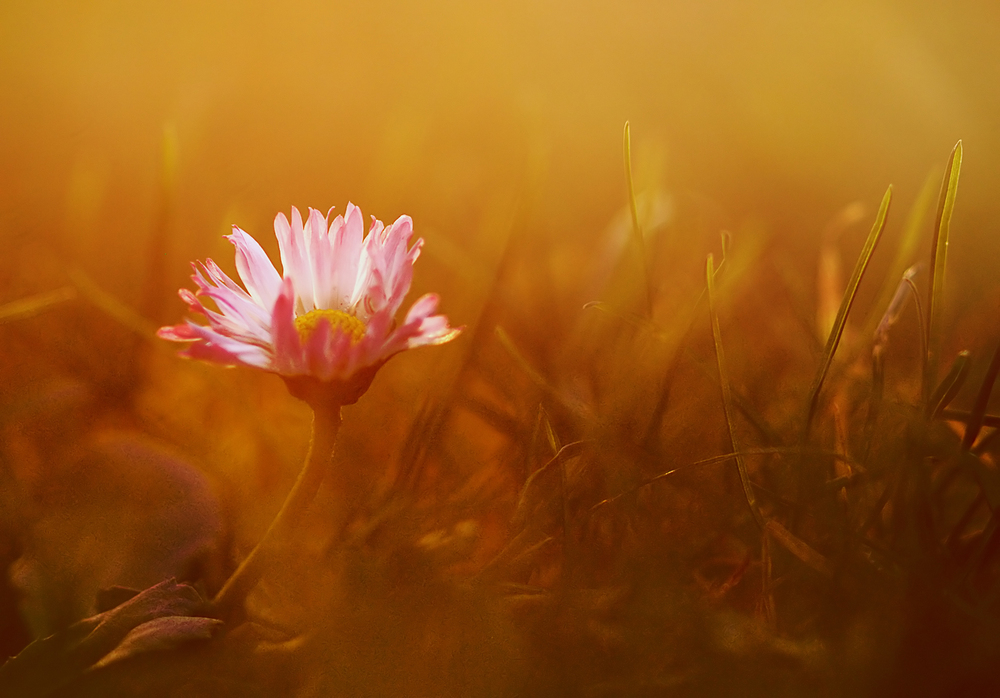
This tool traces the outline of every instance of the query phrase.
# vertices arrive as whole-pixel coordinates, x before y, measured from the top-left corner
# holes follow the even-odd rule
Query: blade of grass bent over
[[[883,232],[892,196],[892,188],[890,184],[883,198],[874,224],[862,250],[845,293],[824,350],[820,368],[812,386],[806,419],[805,436],[807,437],[817,407],[820,393],[845,327],[848,314],[855,299],[858,287]]]
[[[956,198],[963,153],[962,141],[958,140],[953,150],[942,183],[935,223],[931,252],[931,261],[928,303],[927,352],[924,358],[924,369],[922,379],[924,401],[928,399],[932,381],[937,368],[937,355],[939,351],[939,337],[941,330],[941,316],[950,228],[950,224]]]
[[[623,152],[624,164],[634,238],[643,276],[643,284],[645,288],[647,316],[652,318],[652,295],[643,235],[638,216],[637,205],[632,174],[631,161],[630,134],[630,123],[625,121],[623,137]]]
[[[754,519],[759,527],[764,528],[765,522],[757,504],[755,496],[748,475],[745,462],[741,454],[735,429],[731,391],[722,342],[718,316],[716,311],[714,281],[715,272],[713,255],[709,254],[707,258],[706,270],[707,292],[715,350],[722,393],[723,403],[731,444],[745,497]]]

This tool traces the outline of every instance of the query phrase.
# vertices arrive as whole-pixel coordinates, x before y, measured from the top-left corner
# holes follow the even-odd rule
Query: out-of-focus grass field
[[[596,695],[988,695],[997,689],[1000,499],[989,392],[981,391],[997,337],[1000,183],[1000,9],[988,2],[707,2],[306,3],[4,2],[0,9],[0,659],[97,611],[99,590],[118,585],[140,590],[173,575],[211,595],[261,536],[295,478],[309,439],[309,412],[274,375],[186,362],[151,332],[181,319],[190,260],[210,257],[235,276],[229,227],[237,223],[278,259],[271,221],[278,211],[354,204],[387,223],[406,212],[426,242],[410,298],[434,290],[462,336],[450,345],[405,353],[386,364],[359,404],[346,408],[336,459],[354,495],[349,511],[333,511],[337,496],[322,490],[299,538],[250,599],[250,621],[201,641],[92,668],[47,695]],[[903,270],[893,265],[923,190],[927,207],[902,269],[915,262],[924,314],[936,197],[951,147],[961,137],[965,154],[951,231],[936,387],[960,349],[970,351],[969,368],[946,421],[922,415],[920,328],[911,302],[890,332],[881,392],[872,376],[872,333]],[[802,421],[830,327],[887,185],[895,191],[885,233],[862,281],[806,441]],[[733,433],[766,528],[754,521],[732,452],[706,292],[705,257],[720,266],[713,295],[732,393]],[[634,237],[622,153],[622,127],[629,120],[641,248]],[[981,439],[971,444],[967,424],[985,413]]]

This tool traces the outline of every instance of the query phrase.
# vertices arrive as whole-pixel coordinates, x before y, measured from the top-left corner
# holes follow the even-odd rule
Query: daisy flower
[[[394,318],[409,290],[422,239],[409,246],[413,232],[411,218],[404,215],[387,227],[375,218],[365,236],[361,209],[349,203],[345,214],[331,220],[312,208],[305,223],[294,206],[290,222],[282,212],[275,217],[274,228],[278,241],[283,274],[279,274],[257,241],[235,225],[229,239],[236,248],[236,267],[243,286],[238,285],[210,259],[192,264],[197,291],[182,289],[178,292],[191,311],[207,318],[207,325],[191,322],[161,328],[158,333],[162,339],[190,343],[181,355],[227,365],[246,365],[273,372],[287,378],[306,377],[326,382],[347,382],[367,375],[367,382],[388,358],[408,348],[449,342],[461,331],[450,327],[445,316],[435,314],[439,297],[428,293],[413,303],[401,324]],[[206,297],[214,303],[215,310],[204,303]]]

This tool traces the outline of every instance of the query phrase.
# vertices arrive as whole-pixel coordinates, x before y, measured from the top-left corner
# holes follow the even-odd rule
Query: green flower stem
[[[315,497],[322,482],[329,471],[335,443],[341,422],[340,404],[313,404],[314,411],[310,446],[302,469],[282,507],[258,544],[243,561],[214,598],[212,604],[216,614],[225,617],[241,606],[246,597],[256,585],[278,546],[297,526]]]

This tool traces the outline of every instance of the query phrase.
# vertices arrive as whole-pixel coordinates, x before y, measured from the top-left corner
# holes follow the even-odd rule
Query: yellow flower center
[[[303,315],[294,318],[294,324],[304,344],[316,329],[320,321],[324,319],[328,320],[332,329],[340,329],[350,336],[352,344],[359,342],[365,334],[366,330],[365,324],[355,316],[341,310],[329,309],[315,309]]]

